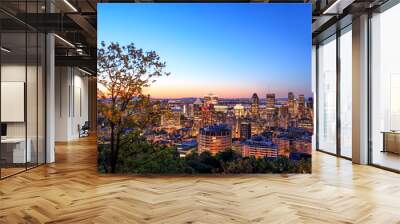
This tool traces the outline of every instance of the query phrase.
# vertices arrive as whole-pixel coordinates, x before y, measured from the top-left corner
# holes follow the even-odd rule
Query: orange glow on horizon
[[[187,86],[185,87],[177,88],[169,87],[171,88],[151,87],[145,90],[144,91],[145,95],[149,94],[151,98],[187,98],[191,97],[198,98],[202,98],[206,95],[210,94],[214,94],[221,98],[250,98],[254,92],[258,94],[259,98],[265,98],[266,93],[275,93],[277,97],[286,97],[289,91],[285,90],[273,91],[268,91],[262,88],[236,88],[224,87],[214,88],[195,86]],[[303,94],[298,92],[297,94]]]
[[[149,94],[153,98],[179,98],[192,97],[201,98],[210,93],[214,94],[222,98],[237,98],[235,97],[245,98],[249,97],[252,93],[246,88],[235,88],[235,89],[227,87],[222,87],[214,88],[210,87],[194,86],[183,86],[179,88],[158,86],[160,87],[150,87],[144,91],[145,94]]]

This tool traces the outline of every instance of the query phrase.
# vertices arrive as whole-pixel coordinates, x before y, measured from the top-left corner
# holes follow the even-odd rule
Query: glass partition
[[[371,20],[372,47],[371,52],[372,65],[371,78],[371,110],[370,112],[371,128],[370,132],[372,144],[371,153],[371,162],[376,165],[396,170],[400,170],[400,102],[399,98],[400,94],[400,65],[399,61],[400,43],[400,35],[398,23],[400,20],[400,4],[399,4],[379,14],[374,15]]]
[[[341,31],[340,42],[340,102],[340,155],[349,158],[353,157],[352,156],[352,37],[351,26],[348,27]]]
[[[14,33],[2,33],[1,38],[2,53],[1,62],[1,122],[2,129],[1,144],[2,178],[22,171],[26,170],[26,162],[30,162],[31,156],[31,151],[25,149],[30,147],[26,140],[26,113],[25,109],[27,68],[26,63],[27,57],[26,40],[26,32],[16,32]]]
[[[4,178],[37,166],[37,165],[45,163],[45,71],[44,67],[45,63],[45,35],[34,28],[10,16],[0,12],[0,45],[1,49],[0,66],[0,88],[1,92],[0,103],[1,138],[0,151],[0,178]],[[31,1],[7,2],[1,1],[0,7],[6,6],[15,10],[19,13],[39,13],[43,11],[43,1]],[[3,20],[7,20],[9,22],[4,24]],[[7,23],[13,23],[11,27]]]
[[[336,68],[336,36],[334,35],[319,45],[317,55],[318,53],[318,98],[317,100],[318,106],[317,110],[318,114],[318,149],[324,151],[331,153],[336,153],[336,115],[336,81],[337,77]]]

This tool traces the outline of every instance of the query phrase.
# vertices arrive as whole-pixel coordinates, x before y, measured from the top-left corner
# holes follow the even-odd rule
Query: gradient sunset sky
[[[122,44],[134,43],[138,47],[146,51],[154,49],[167,64],[167,71],[171,72],[171,76],[159,78],[147,91],[152,97],[160,98],[201,97],[209,93],[213,93],[223,98],[250,98],[255,91],[260,98],[264,98],[267,92],[277,93],[277,97],[286,97],[289,91],[299,94],[311,95],[311,4],[265,4],[261,3],[209,4],[156,4],[152,3],[140,4],[104,4],[98,4],[98,42],[118,42]]]

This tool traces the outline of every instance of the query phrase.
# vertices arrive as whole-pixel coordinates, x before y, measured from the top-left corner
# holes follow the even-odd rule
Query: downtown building
[[[224,124],[219,125],[215,124],[216,125],[211,125],[200,128],[200,129],[198,137],[198,152],[200,153],[205,151],[209,151],[214,155],[221,151],[231,148],[232,144],[232,133],[231,129],[226,125],[222,125]]]
[[[243,142],[242,151],[242,156],[244,157],[248,157],[253,156],[257,158],[265,158],[263,157],[272,158],[277,158],[278,156],[278,146],[271,141],[262,136],[255,136]]]

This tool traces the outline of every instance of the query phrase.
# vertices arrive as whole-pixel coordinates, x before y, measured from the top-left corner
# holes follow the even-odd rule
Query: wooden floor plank
[[[297,175],[260,175],[218,176],[191,176],[187,177],[177,176],[137,176],[98,174],[96,167],[96,138],[90,137],[77,141],[56,145],[56,163],[40,167],[0,181],[0,223],[400,223],[400,175],[368,166],[355,165],[348,161],[318,152],[313,152],[313,173]]]

